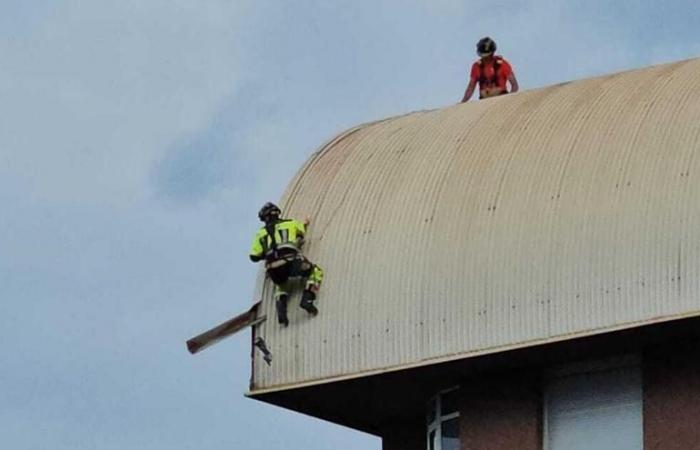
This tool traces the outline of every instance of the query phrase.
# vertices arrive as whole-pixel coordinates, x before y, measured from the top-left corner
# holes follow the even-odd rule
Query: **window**
[[[428,405],[426,418],[427,422],[427,450],[460,450],[459,431],[459,415],[458,386],[450,389],[443,391],[431,399]]]
[[[544,393],[544,450],[643,450],[642,411],[642,378],[638,358],[625,358],[565,367],[555,370],[548,377]]]

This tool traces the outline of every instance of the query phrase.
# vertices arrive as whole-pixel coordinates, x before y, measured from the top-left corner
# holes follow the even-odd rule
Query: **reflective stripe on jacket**
[[[283,250],[299,252],[302,244],[305,232],[305,227],[302,222],[292,219],[282,219],[274,224],[274,236],[277,251]],[[272,244],[272,240],[265,226],[261,227],[256,234],[251,246],[250,256],[259,258],[274,259]]]

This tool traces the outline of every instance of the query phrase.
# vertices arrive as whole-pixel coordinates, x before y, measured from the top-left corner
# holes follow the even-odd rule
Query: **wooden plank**
[[[226,321],[194,337],[187,341],[187,345],[188,351],[192,354],[197,353],[208,347],[213,345],[247,327],[256,325],[266,320],[266,316],[257,317],[257,312],[260,302],[256,302],[249,310]]]

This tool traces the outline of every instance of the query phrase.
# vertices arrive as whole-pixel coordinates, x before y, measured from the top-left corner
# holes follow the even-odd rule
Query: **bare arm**
[[[508,76],[508,81],[510,82],[511,86],[511,91],[509,92],[513,93],[518,92],[519,88],[519,86],[516,78],[514,74],[515,73],[510,72],[512,73]]]
[[[462,101],[461,99],[461,103],[467,102],[470,99],[474,92],[476,85],[476,81],[472,79],[470,79],[470,81],[466,89]]]

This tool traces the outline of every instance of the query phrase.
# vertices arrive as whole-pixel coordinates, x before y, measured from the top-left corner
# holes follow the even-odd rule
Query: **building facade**
[[[288,329],[269,319],[253,327],[253,338],[263,338],[274,357],[270,366],[253,350],[249,396],[382,436],[385,449],[700,449],[700,371],[696,344],[700,300],[700,60],[690,60],[383,120],[352,129],[331,140],[310,158],[291,183],[282,202],[286,216],[312,217],[305,252],[327,272],[319,300],[320,316],[311,319],[292,305]],[[270,285],[260,276],[260,314],[275,317]]]

